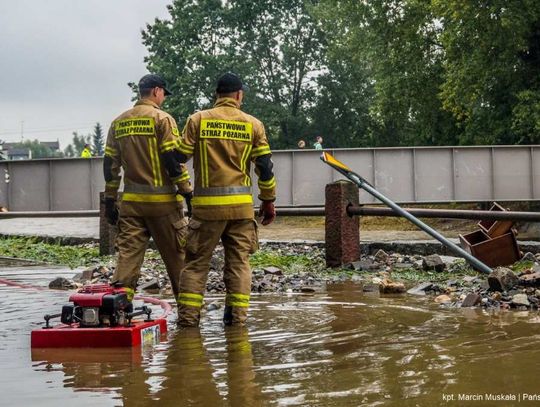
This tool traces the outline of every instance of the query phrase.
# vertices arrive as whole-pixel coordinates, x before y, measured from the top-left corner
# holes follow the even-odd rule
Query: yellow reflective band
[[[174,127],[172,129],[172,134],[176,136],[179,136],[179,132],[178,128]]]
[[[181,139],[180,139],[178,143],[178,147],[180,150],[181,151],[187,154],[192,154],[194,150],[194,147],[187,144]]]
[[[158,176],[158,182],[157,186],[162,186],[163,184],[163,178],[161,168],[161,162],[160,157],[158,151],[157,141],[155,138],[150,140],[154,146],[153,149],[155,157],[155,161],[157,165],[156,168]]]
[[[200,146],[200,150],[201,172],[201,183],[202,187],[208,187],[209,185],[208,167],[207,146],[206,141],[202,141]]]
[[[261,188],[268,189],[272,188],[276,186],[276,182],[275,177],[273,177],[269,180],[265,181],[259,180],[258,182],[258,186]]]
[[[271,154],[271,151],[269,146],[267,145],[263,145],[265,146],[258,147],[253,149],[251,155],[253,158],[268,154]]]
[[[199,294],[189,293],[180,293],[178,296],[177,300],[177,304],[181,304],[195,307],[199,308],[202,307],[203,303],[203,296]]]
[[[132,301],[135,294],[135,290],[132,289],[128,287],[123,287],[123,288],[127,295],[127,299],[130,301]]]
[[[136,202],[150,202],[154,203],[161,202],[172,202],[179,201],[179,202],[183,201],[183,197],[181,195],[169,194],[150,194],[128,193],[123,193],[122,198],[123,201]]]
[[[173,183],[182,182],[186,181],[190,179],[190,177],[189,173],[185,172],[186,173],[182,173],[181,175],[177,177],[171,178],[171,180]]]
[[[106,187],[119,187],[120,183],[120,181],[118,180],[113,180],[115,181],[111,181],[106,183]]]
[[[247,163],[249,159],[252,146],[249,143],[244,149],[241,159],[241,170],[245,175],[243,183],[243,185],[247,186],[251,186],[251,180],[247,171]]]
[[[249,303],[245,303],[232,301],[229,301],[225,304],[227,305],[237,307],[249,307]]]
[[[155,135],[155,123],[153,118],[149,117],[143,117],[137,118],[124,119],[114,122],[114,126],[115,138],[120,138],[128,136],[147,136],[147,137]]]
[[[195,196],[192,200],[192,206],[213,206],[224,205],[247,204],[252,204],[253,200],[252,195],[246,195],[232,195],[210,196]]]
[[[250,143],[252,140],[252,123],[247,122],[213,119],[204,119],[201,121],[200,134],[200,139],[222,139],[246,142]]]
[[[249,295],[241,294],[227,294],[226,299],[226,305],[240,307],[248,307],[249,305],[249,301],[250,297]]]
[[[153,176],[154,186],[159,186],[163,185],[161,174],[160,162],[157,150],[157,143],[155,138],[149,138],[148,143],[149,153],[151,161]]]
[[[162,143],[160,147],[160,152],[163,153],[173,150],[176,148],[177,144],[176,140],[172,140],[174,141],[170,141]]]
[[[109,156],[113,157],[119,154],[117,152],[114,148],[107,146],[106,146],[105,151],[105,156]]]

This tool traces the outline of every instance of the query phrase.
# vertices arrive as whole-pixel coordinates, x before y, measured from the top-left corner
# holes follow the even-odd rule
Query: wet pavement
[[[328,286],[327,291],[310,295],[253,295],[248,328],[224,328],[221,323],[222,308],[205,313],[201,329],[177,331],[171,316],[169,333],[162,343],[152,348],[30,350],[30,331],[43,325],[43,313],[59,312],[70,292],[32,288],[28,286],[45,287],[52,277],[73,275],[73,270],[29,266],[0,268],[0,281],[16,282],[27,287],[21,288],[0,283],[0,384],[3,405],[24,406],[28,405],[51,406],[67,403],[79,406],[352,406],[488,406],[539,405],[532,398],[540,392],[538,381],[540,353],[540,316],[538,312],[492,311],[477,309],[444,309],[425,298],[407,295],[382,297],[377,293],[363,293],[361,286],[350,283]],[[205,300],[223,302],[223,296],[208,296]]]
[[[0,219],[0,235],[36,236],[45,237],[64,237],[97,241],[99,237],[99,218],[94,217],[86,218],[16,218]],[[281,241],[295,240],[324,242],[324,226],[305,227],[293,226],[277,222],[268,226],[259,228],[260,238],[264,240]],[[365,241],[417,240],[431,240],[430,236],[421,231],[361,231],[361,239]],[[456,232],[449,232],[451,237],[457,237]]]

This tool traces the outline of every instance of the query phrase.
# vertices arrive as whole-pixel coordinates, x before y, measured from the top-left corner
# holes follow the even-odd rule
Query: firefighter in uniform
[[[163,79],[159,75],[149,74],[141,78],[139,84],[140,100],[136,102],[135,106],[123,113],[113,121],[109,130],[105,149],[104,166],[106,215],[110,224],[118,224],[118,234],[116,240],[118,251],[118,262],[113,278],[113,285],[125,287],[129,298],[133,298],[140,274],[140,269],[150,236],[152,237],[165,264],[175,298],[178,294],[179,280],[184,263],[184,249],[187,230],[187,220],[183,215],[182,201],[190,196],[192,187],[185,166],[178,161],[179,132],[175,120],[160,108],[166,96],[170,94]],[[121,202],[117,204],[118,189],[121,181],[120,169],[122,169],[124,186]]]
[[[216,101],[213,108],[195,113],[188,118],[180,142],[181,162],[193,156],[195,180],[193,201],[193,216],[189,223],[186,250],[186,268],[181,277],[180,290],[178,301],[178,325],[183,326],[198,326],[211,256],[221,238],[225,253],[224,280],[227,290],[224,317],[225,324],[243,324],[247,317],[251,287],[251,272],[248,256],[258,249],[257,223],[254,218],[250,171],[251,163],[254,162],[260,192],[262,224],[267,225],[275,219],[274,203],[276,183],[272,169],[271,152],[262,122],[240,110],[244,88],[240,78],[231,72],[219,77],[216,90]]]

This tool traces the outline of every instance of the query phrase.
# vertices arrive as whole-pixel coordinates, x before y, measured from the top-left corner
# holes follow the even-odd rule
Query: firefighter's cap
[[[155,87],[159,87],[164,89],[166,97],[167,96],[172,94],[167,87],[165,80],[160,76],[156,74],[147,74],[142,77],[139,82],[138,86],[139,90],[146,89],[151,89]]]
[[[239,76],[232,72],[228,72],[219,77],[217,82],[216,93],[223,94],[235,92],[241,90],[246,91],[250,89],[242,82]]]

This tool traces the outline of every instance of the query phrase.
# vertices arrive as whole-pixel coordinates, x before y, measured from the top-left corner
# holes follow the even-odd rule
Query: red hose
[[[141,295],[136,295],[133,299],[142,300],[146,303],[150,303],[156,305],[160,305],[163,311],[162,315],[158,316],[157,319],[161,319],[161,318],[165,319],[172,311],[172,307],[171,306],[167,301],[158,299],[157,298],[140,296]]]
[[[36,286],[19,283],[9,280],[0,278],[0,284],[4,284],[10,286],[12,286],[20,288],[26,288],[38,290],[45,290],[48,288]]]
[[[162,315],[161,315],[156,319],[165,318],[172,312],[172,308],[170,304],[166,301],[151,297],[146,297],[137,295],[133,298],[140,300],[144,301],[144,302],[156,305],[160,305],[163,311]],[[29,289],[42,290],[48,290],[48,288],[25,284],[19,283],[9,280],[0,278],[0,284],[4,284],[10,286],[21,288]]]

